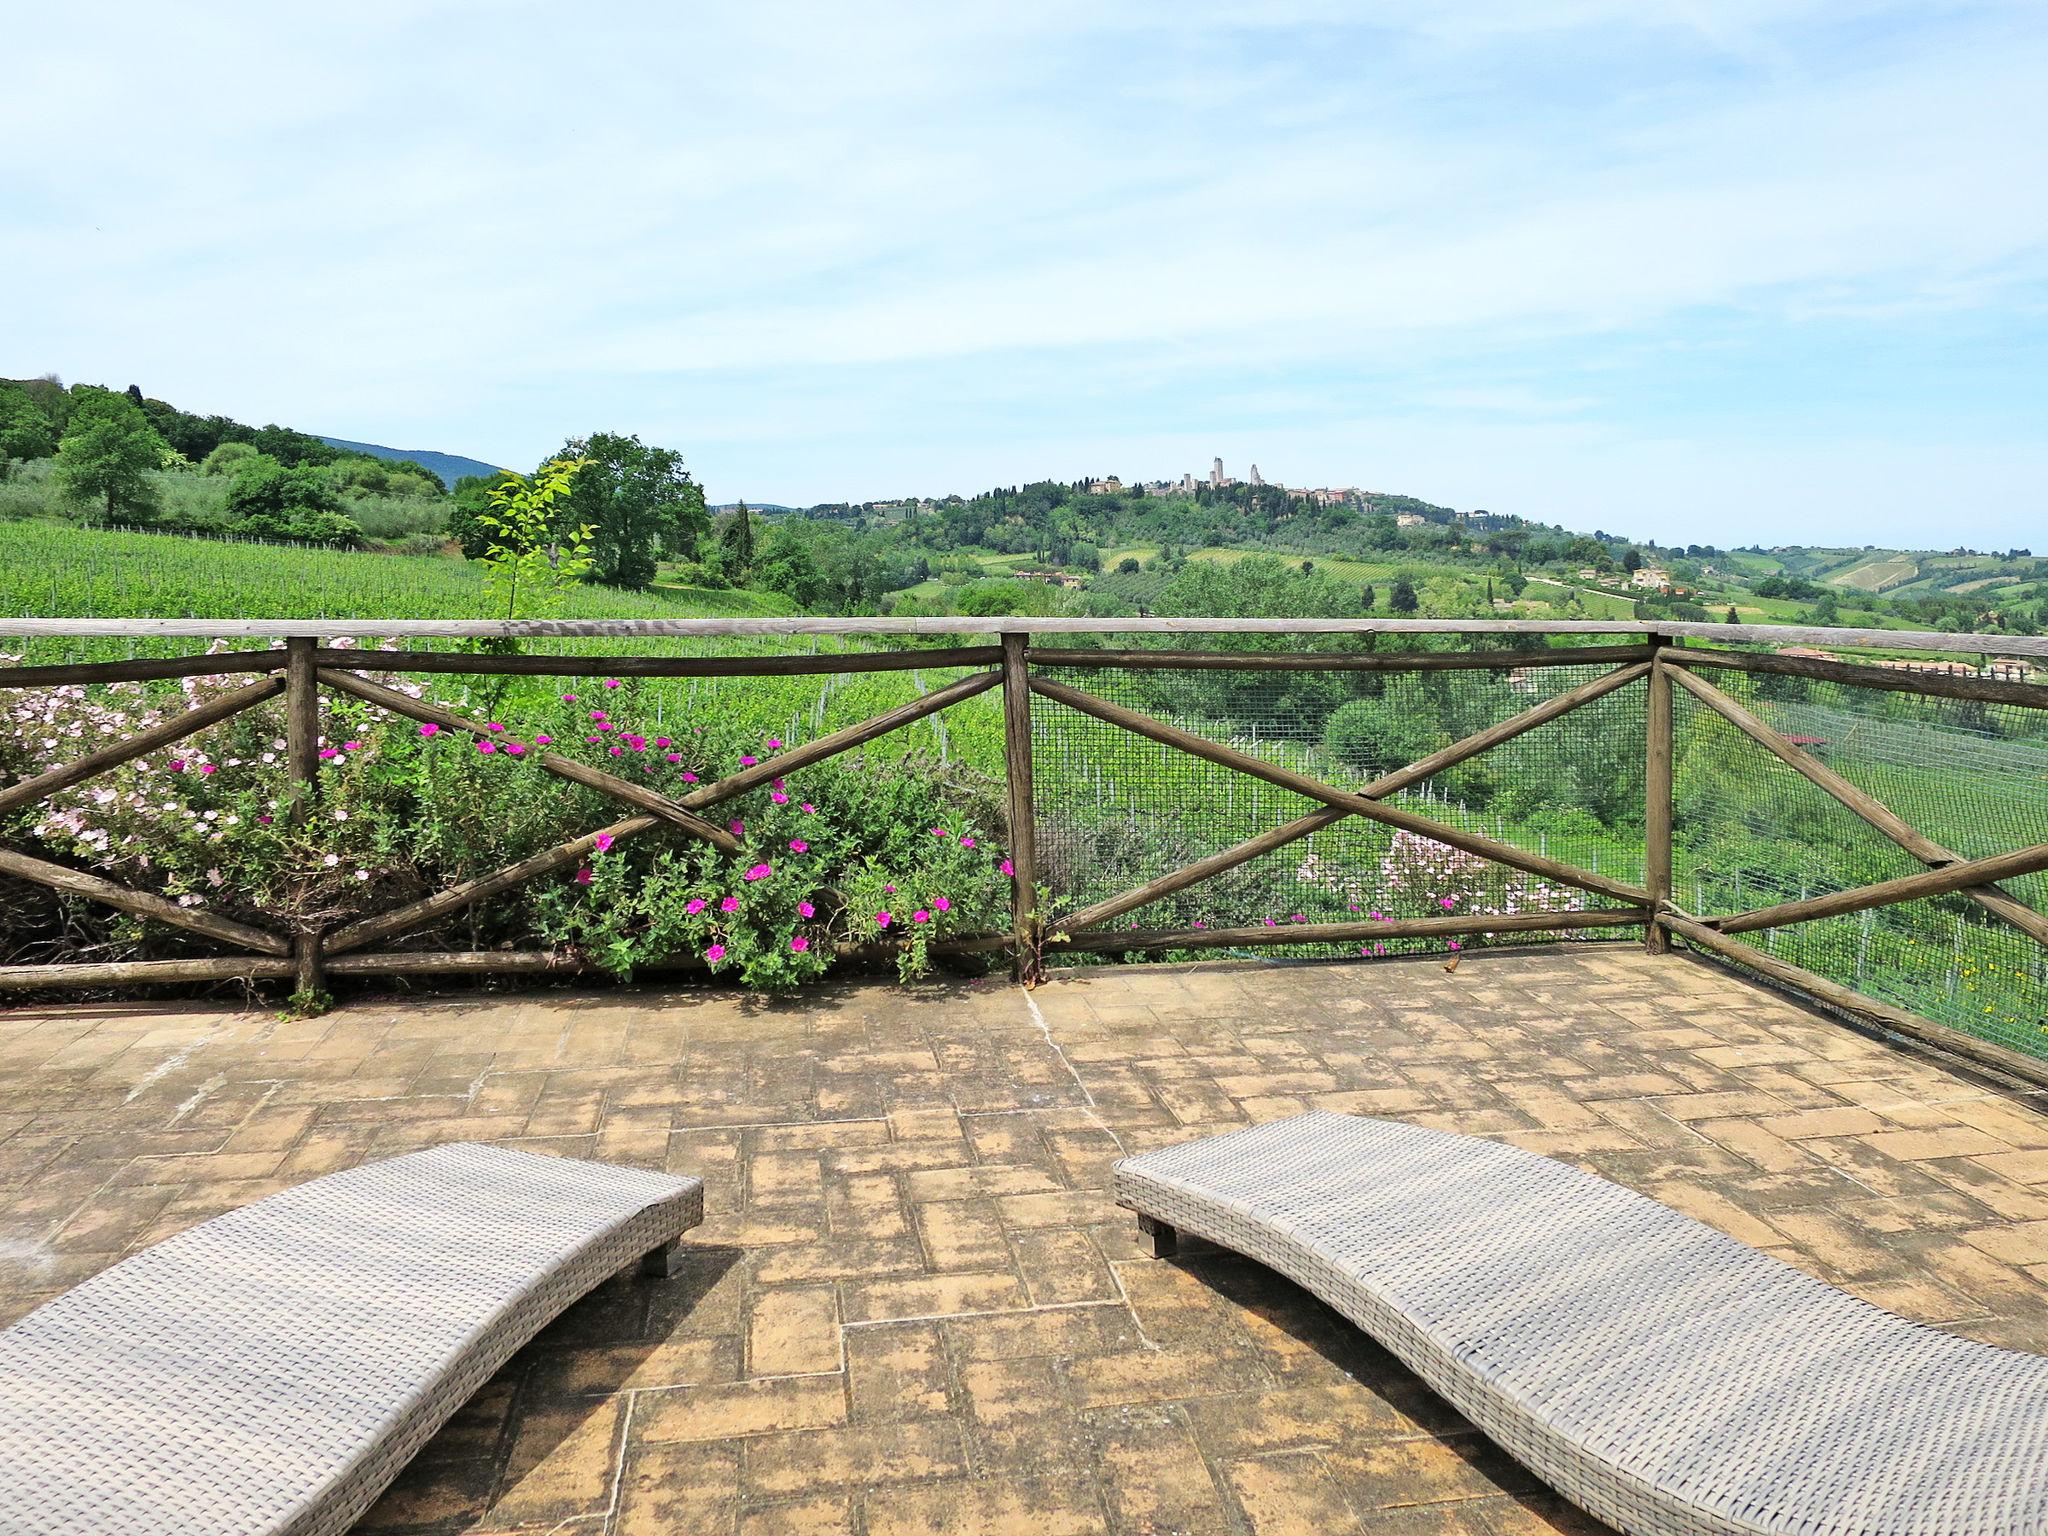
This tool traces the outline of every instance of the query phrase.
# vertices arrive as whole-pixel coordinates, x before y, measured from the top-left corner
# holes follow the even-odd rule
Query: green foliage
[[[566,443],[562,457],[581,463],[560,511],[568,525],[587,530],[590,578],[604,584],[638,590],[652,584],[662,555],[687,556],[710,527],[704,497],[675,451],[643,444],[637,436],[595,433]]]
[[[57,437],[54,424],[26,391],[12,384],[0,383],[0,476],[4,476],[15,463],[51,457],[56,451]]]
[[[1365,778],[1376,777],[1424,757],[1439,745],[1434,720],[1408,707],[1407,701],[1377,697],[1356,699],[1337,708],[1329,717],[1324,728],[1324,748],[1336,759]]]
[[[503,601],[504,619],[543,616],[560,610],[569,590],[593,568],[591,526],[562,526],[562,509],[572,501],[572,484],[586,466],[584,461],[562,457],[542,465],[531,478],[511,474],[489,492],[490,508],[476,517],[491,539],[483,556],[486,590]]]
[[[742,579],[755,566],[756,546],[753,520],[743,499],[725,520],[719,530],[719,542],[723,557],[723,568],[730,579]]]
[[[265,458],[251,443],[236,441],[222,443],[206,454],[200,465],[200,472],[207,475],[229,475],[237,472],[254,461]],[[278,461],[268,460],[272,464]]]
[[[327,544],[351,544],[361,537],[361,529],[343,512],[341,501],[323,473],[311,467],[288,468],[273,459],[261,455],[243,462],[229,484],[226,506],[238,532],[250,537]]]
[[[146,519],[158,506],[158,496],[149,474],[163,463],[168,447],[132,400],[106,391],[94,390],[77,399],[57,451],[57,482],[66,499],[83,509],[88,508],[112,521],[122,514]]]

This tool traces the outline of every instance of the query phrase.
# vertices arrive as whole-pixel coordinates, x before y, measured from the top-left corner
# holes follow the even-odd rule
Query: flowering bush
[[[1405,830],[1396,830],[1378,864],[1377,879],[1371,882],[1311,852],[1304,856],[1296,874],[1299,883],[1330,893],[1346,901],[1347,916],[1379,919],[1383,914],[1373,903],[1395,908],[1419,908],[1426,912],[1480,917],[1531,912],[1571,912],[1585,909],[1585,895],[1576,889],[1543,880]],[[1361,946],[1361,952],[1383,952],[1384,946]],[[1447,947],[1458,950],[1460,942],[1452,939]]]
[[[317,788],[305,815],[294,818],[280,708],[273,700],[47,799],[16,822],[51,854],[190,905],[286,927],[317,927],[398,904],[525,857],[623,817],[618,802],[541,770],[538,759],[557,750],[674,797],[783,751],[784,743],[726,715],[662,727],[648,723],[672,697],[614,679],[578,689],[494,687],[483,732],[417,723],[323,690]],[[878,766],[840,758],[766,784],[710,810],[743,844],[736,859],[679,833],[596,840],[585,864],[460,913],[455,944],[568,946],[621,976],[655,962],[695,958],[756,988],[794,986],[822,974],[839,943],[901,938],[904,974],[923,971],[934,938],[998,920],[1009,890],[1000,850],[988,845],[993,813],[987,791],[913,761]],[[131,683],[16,700],[0,720],[0,775],[25,779],[241,686],[246,677],[206,676],[153,692]],[[376,679],[414,699],[428,692],[399,677]],[[474,718],[475,702],[452,697],[445,707]],[[118,919],[108,935],[132,939],[136,924]]]

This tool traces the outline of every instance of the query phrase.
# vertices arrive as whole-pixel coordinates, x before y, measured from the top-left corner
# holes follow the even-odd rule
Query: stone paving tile
[[[745,1536],[1137,1536],[1142,1533],[1596,1536],[1600,1528],[1555,1499],[1356,1329],[1256,1264],[1192,1243],[1170,1264],[1142,1257],[1132,1222],[1106,1194],[1116,1157],[1308,1108],[1385,1115],[1515,1142],[1632,1186],[1893,1310],[1975,1338],[2048,1353],[2048,1095],[2017,1094],[1860,1035],[1717,969],[1616,944],[1469,955],[1455,974],[1429,962],[1108,968],[1068,971],[1029,995],[1000,984],[846,985],[767,1007],[708,989],[361,1002],[315,1021],[195,1007],[67,1007],[0,1011],[0,1322],[187,1225],[306,1178],[416,1146],[478,1138],[695,1174],[706,1181],[708,1214],[669,1280],[614,1279],[557,1321],[463,1409],[359,1527],[396,1536],[531,1532]]]

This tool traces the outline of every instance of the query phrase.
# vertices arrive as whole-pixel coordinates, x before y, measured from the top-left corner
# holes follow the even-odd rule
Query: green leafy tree
[[[593,530],[587,523],[563,529],[564,511],[573,498],[572,486],[586,464],[565,456],[542,465],[531,478],[508,473],[489,492],[490,506],[475,519],[492,539],[483,556],[486,590],[495,597],[503,596],[506,620],[547,614],[560,608],[567,591],[591,571]]]
[[[64,496],[75,504],[102,512],[110,522],[124,511],[141,518],[153,514],[160,502],[149,473],[162,465],[169,448],[148,422],[139,407],[125,395],[94,389],[74,391],[74,402],[69,422],[57,449],[56,479]]]
[[[14,463],[52,456],[57,447],[57,436],[52,422],[25,391],[10,385],[0,385],[0,476],[4,476]]]
[[[756,564],[756,544],[753,520],[743,498],[721,528],[719,538],[727,575],[736,581],[742,579]]]
[[[252,444],[238,441],[229,441],[222,443],[206,454],[200,465],[200,472],[209,476],[230,475],[236,473],[243,467],[264,456]]]
[[[329,544],[354,542],[361,537],[361,528],[344,512],[341,500],[326,476],[313,466],[286,467],[267,455],[246,460],[234,475],[226,497],[226,509],[236,521],[235,531],[253,537]]]
[[[711,526],[703,495],[675,451],[643,444],[638,437],[596,432],[586,439],[567,442],[563,457],[580,461],[560,510],[568,526],[589,530],[590,579],[636,590],[651,585],[662,553],[689,554]]]
[[[1415,588],[1407,578],[1403,577],[1396,581],[1391,591],[1389,599],[1389,607],[1395,613],[1403,615],[1414,615],[1419,607],[1419,600]]]

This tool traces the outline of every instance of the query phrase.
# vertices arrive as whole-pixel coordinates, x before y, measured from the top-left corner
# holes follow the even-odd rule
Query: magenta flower
[[[573,693],[564,693],[561,697],[562,701],[566,703],[572,703],[577,702],[578,696]]]
[[[477,743],[477,748],[481,753],[488,754],[495,752],[497,750],[495,742],[487,740],[482,740]]]
[[[535,736],[535,744],[539,746],[545,746],[553,744],[553,738],[547,735],[543,734]]]
[[[875,921],[879,927],[886,929],[892,923],[892,916],[887,910],[877,912]]]
[[[217,765],[208,763],[200,765],[199,772],[203,775],[211,775],[217,771]]]
[[[690,915],[696,915],[704,909],[706,902],[700,898],[693,898],[686,905],[686,913]]]
[[[807,814],[817,814],[814,805],[807,803],[803,803],[800,808]]]
[[[516,756],[523,755],[526,749],[524,745],[516,741],[508,741],[504,746],[504,750],[510,755]]]
[[[801,839],[792,839],[788,845],[791,851],[799,854],[808,851],[808,844]]]
[[[1272,916],[1268,916],[1263,919],[1264,925],[1269,926],[1278,926],[1276,921]]]
[[[575,877],[575,883],[585,886],[591,883],[592,872],[588,866],[580,867]]]
[[[1197,919],[1192,922],[1192,927],[1196,929],[1202,929],[1206,928],[1206,921]]]
[[[608,851],[614,843],[614,835],[609,833],[598,833],[594,841],[595,851],[602,852]]]
[[[330,760],[339,755],[338,749],[333,747],[327,747],[320,749],[318,755],[319,759],[324,760]]]
[[[1441,906],[1448,910],[1454,906],[1456,898],[1453,896],[1448,896],[1441,899]]]
[[[431,738],[440,732],[440,725],[430,722],[420,725],[419,730],[419,735],[426,738]]]
[[[921,924],[931,921],[931,913],[924,909],[917,909],[912,914],[912,922]]]
[[[171,760],[168,766],[172,772],[183,772],[186,767],[185,761],[181,759]]]
[[[740,904],[738,896],[727,896],[720,901],[720,908],[722,912],[729,914],[737,911]]]
[[[751,755],[743,755],[740,759],[741,766],[753,766],[758,762],[757,758]]]
[[[771,801],[776,804],[781,805],[788,803],[788,797],[784,792],[776,791],[771,794]]]
[[[1305,915],[1301,914],[1293,914],[1289,920],[1296,923],[1301,923],[1306,921]]]
[[[802,953],[809,948],[810,941],[806,936],[799,934],[792,938],[790,947],[793,952]]]
[[[672,745],[670,738],[662,737],[655,740],[654,744],[657,748],[666,749]]]
[[[489,731],[494,732],[503,732],[506,728],[503,724],[495,722],[487,722],[484,728]]]
[[[950,900],[944,896],[940,896],[934,900],[933,904],[935,909],[940,912],[946,912],[950,910]]]
[[[772,781],[772,789],[776,791],[782,791],[786,788],[784,780],[778,778]]]
[[[884,887],[885,894],[895,894],[898,890],[892,883]]]
[[[971,849],[976,846],[976,840],[970,836],[963,836],[960,840],[960,845],[964,848]]]
[[[1461,950],[1462,946],[1460,942],[1456,940],[1451,940],[1448,945],[1449,949],[1453,951]]]
[[[266,814],[260,815],[256,818],[258,823],[266,825],[272,824],[273,820],[271,816]]]
[[[620,681],[616,679],[608,679],[603,682],[604,687],[610,689],[617,689],[620,685]]]
[[[748,869],[743,877],[746,881],[753,882],[767,877],[771,872],[771,866],[766,863],[760,863]]]
[[[622,746],[614,744],[609,749],[609,755],[623,755],[624,749]]]
[[[731,832],[736,836],[744,836],[745,832],[745,828],[743,820],[739,819],[734,819],[729,825]]]
[[[596,743],[601,739],[598,735],[592,734],[585,737],[587,743]]]
[[[932,831],[934,835],[943,840],[950,839],[952,834],[946,829],[942,827],[933,827]]]
[[[715,965],[725,957],[726,949],[724,945],[714,943],[705,950],[705,956],[707,963]]]
[[[361,750],[362,744],[358,741],[343,742],[343,750],[353,752]]]
[[[594,721],[602,722],[608,720],[608,715],[603,711],[594,710],[589,712],[589,718]]]
[[[814,916],[815,910],[813,904],[807,901],[799,901],[797,909],[801,917],[808,919]]]
[[[1005,876],[1014,876],[1015,871],[1012,861],[1006,858],[1001,861],[999,868],[999,872]]]

